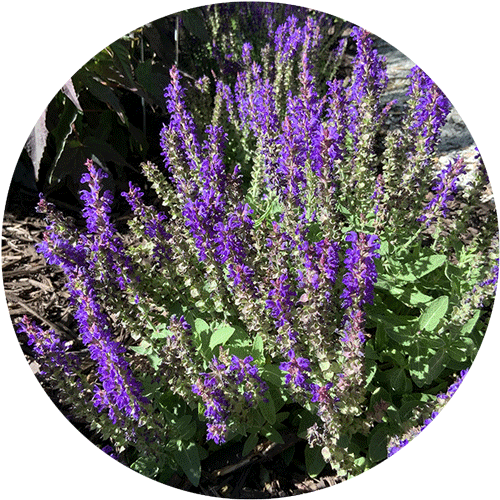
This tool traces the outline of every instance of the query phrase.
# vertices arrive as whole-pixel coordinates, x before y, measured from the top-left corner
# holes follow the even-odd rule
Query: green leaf
[[[110,47],[120,64],[131,88],[135,88],[136,87],[131,68],[131,59],[129,49],[123,40],[119,39],[112,43]]]
[[[306,438],[307,432],[308,429],[317,422],[317,418],[310,412],[306,410],[303,410],[298,414],[299,422],[297,434],[300,438]]]
[[[447,352],[451,359],[452,359],[458,362],[464,362],[467,360],[468,356],[466,351],[459,347],[454,344],[455,345],[448,346],[447,351]]]
[[[377,364],[374,360],[367,358],[365,362],[366,376],[365,383],[365,387],[369,387],[368,386],[374,378],[377,371]]]
[[[388,430],[388,425],[383,423],[377,425],[372,432],[369,439],[368,452],[368,456],[371,461],[375,463],[384,460],[387,456]]]
[[[294,456],[295,452],[295,445],[294,445],[287,448],[281,453],[281,457],[286,466],[289,466]]]
[[[78,116],[78,112],[73,105],[65,105],[63,111],[59,116],[56,127],[52,129],[51,133],[55,139],[56,150],[52,165],[52,169],[57,165],[66,146],[67,140],[73,131],[72,127]],[[49,182],[52,180],[49,176]]]
[[[175,426],[175,434],[176,438],[184,441],[188,441],[193,437],[196,432],[196,423],[192,419],[192,415],[184,415],[180,418],[176,419]]]
[[[86,79],[86,85],[90,93],[99,100],[108,105],[113,109],[120,119],[123,124],[127,124],[127,119],[125,115],[125,111],[117,96],[111,88],[97,81],[94,78],[90,77]]]
[[[158,474],[160,469],[157,460],[151,457],[140,457],[129,467],[133,470],[149,478],[153,479]]]
[[[383,328],[387,336],[399,344],[404,345],[411,345],[414,341],[414,334],[415,330],[414,323],[407,322],[400,325],[392,325],[386,324]]]
[[[200,318],[196,318],[194,322],[194,329],[195,333],[200,335],[204,332],[209,330],[209,326],[207,322],[204,320]]]
[[[395,297],[406,305],[410,307],[414,307],[423,305],[429,303],[432,299],[432,297],[423,293],[414,286],[410,288],[404,288],[400,294],[394,293],[393,294]]]
[[[210,41],[210,36],[208,31],[205,25],[205,21],[202,14],[196,9],[189,9],[191,10],[184,11],[180,13],[182,20],[183,24],[188,31],[199,39],[201,42],[206,43]]]
[[[264,436],[271,441],[272,441],[279,444],[284,444],[284,441],[282,437],[278,431],[272,427],[265,427],[264,430]]]
[[[264,346],[262,337],[259,333],[255,338],[252,347],[252,356],[255,360],[259,360],[264,361],[265,357],[264,356]]]
[[[422,257],[414,261],[404,263],[402,267],[402,273],[398,275],[398,279],[405,281],[414,282],[442,266],[446,261],[446,256],[442,255],[432,255],[428,256]]]
[[[417,400],[410,400],[403,403],[401,407],[398,411],[399,422],[404,423],[408,421],[413,415],[415,408],[421,405],[421,401]]]
[[[249,454],[255,447],[258,443],[258,437],[256,433],[253,433],[249,435],[244,444],[242,455],[243,457]]]
[[[143,355],[148,355],[152,353],[153,349],[151,345],[148,341],[142,340],[139,346],[132,346],[129,348],[138,354]]]
[[[449,296],[441,296],[430,303],[422,314],[419,319],[419,327],[423,330],[430,332],[434,331],[441,320],[447,312],[449,304]]]
[[[150,361],[151,365],[154,370],[157,370],[160,366],[162,363],[162,357],[153,352],[147,356]]]
[[[198,449],[195,443],[190,443],[186,446],[182,445],[179,449],[174,451],[174,456],[175,460],[186,475],[191,483],[196,487],[199,485],[201,474],[201,464]]]
[[[428,355],[428,350],[423,347],[421,343],[415,342],[409,350],[410,358],[410,362],[409,371],[412,378],[415,383],[418,387],[422,387],[425,383],[426,375],[426,355]]]
[[[406,388],[407,384],[407,379],[404,368],[396,368],[391,370],[390,377],[390,385],[394,392],[400,394],[404,392]]]
[[[287,419],[290,414],[290,412],[279,412],[281,413],[277,413],[276,418],[276,422],[280,423],[281,422]]]
[[[130,165],[122,155],[112,146],[104,140],[91,136],[87,136],[83,141],[84,146],[88,148],[100,159],[105,162],[112,162],[121,167],[125,166],[131,168],[135,168]]]
[[[155,329],[151,335],[151,339],[162,339],[166,338],[170,336],[167,325],[163,323],[160,323]]]
[[[224,345],[231,337],[235,331],[235,328],[228,326],[223,327],[218,329],[211,335],[210,342],[209,346],[211,350],[218,345]]]
[[[262,377],[265,381],[270,383],[277,387],[281,387],[284,384],[285,374],[283,371],[281,371],[277,365],[270,364],[266,364],[262,369]]]
[[[322,471],[326,465],[326,463],[322,456],[321,447],[317,446],[313,447],[306,446],[305,451],[305,463],[307,472],[310,477],[315,477],[319,475]]]
[[[267,421],[272,425],[276,422],[276,411],[273,399],[267,390],[265,396],[268,400],[267,403],[263,401],[259,403],[259,409],[262,414]]]
[[[475,326],[480,316],[481,312],[481,311],[477,310],[472,318],[466,322],[463,326],[461,330],[461,334],[464,335],[470,335],[474,329]]]
[[[448,354],[444,350],[440,350],[435,353],[428,361],[428,371],[426,374],[426,383],[431,384],[441,373],[445,367],[446,363],[448,359]]]

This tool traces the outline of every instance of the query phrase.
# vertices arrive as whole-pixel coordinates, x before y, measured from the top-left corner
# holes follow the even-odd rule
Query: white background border
[[[25,141],[45,106],[68,79],[90,58],[115,39],[141,25],[179,10],[202,5],[189,0],[182,3],[152,0],[147,2],[92,0],[77,3],[57,0],[8,2],[2,6],[1,121],[2,170],[0,207],[3,211],[8,186],[16,163]],[[345,18],[382,37],[423,68],[444,91],[463,118],[481,151],[496,193],[500,191],[498,167],[499,68],[498,18],[495,3],[488,0],[469,2],[423,0],[408,2],[392,0],[332,0],[328,2],[312,1],[299,3]],[[0,468],[2,478],[0,490],[4,498],[83,499],[119,498],[123,500],[174,495],[185,498],[189,495],[156,483],[130,471],[109,458],[81,436],[61,415],[36,382],[17,343],[3,297],[0,303],[2,338],[0,383],[2,388]],[[334,488],[315,493],[315,499],[333,494],[338,499],[413,499],[446,497],[461,500],[477,494],[483,499],[498,498],[497,468],[500,439],[498,429],[498,371],[500,344],[498,333],[500,307],[496,304],[487,335],[474,365],[458,393],[436,421],[408,447],[374,469]]]

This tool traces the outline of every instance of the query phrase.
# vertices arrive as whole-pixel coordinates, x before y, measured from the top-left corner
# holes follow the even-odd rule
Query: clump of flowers
[[[353,48],[352,73],[343,81],[334,78],[320,86],[316,62],[327,18],[301,14],[278,24],[266,15],[268,35],[259,53],[247,41],[224,58],[235,63],[236,73],[220,72],[191,85],[175,65],[165,95],[168,113],[160,137],[164,166],[145,163],[142,170],[164,207],[145,204],[143,190],[131,183],[123,196],[131,207],[130,244],[115,229],[111,215],[112,194],[101,189],[105,172],[88,160],[82,194],[84,226],[81,230],[42,197],[38,208],[48,219],[44,242],[37,247],[50,264],[59,265],[65,272],[82,343],[92,374],[82,379],[70,347],[53,333],[41,333],[25,318],[21,327],[38,357],[80,389],[78,404],[92,408],[84,418],[111,442],[109,450],[128,456],[129,465],[143,473],[167,481],[173,471],[183,471],[196,486],[201,476],[201,457],[226,443],[241,442],[246,453],[262,439],[280,442],[284,431],[297,433],[307,444],[307,467],[328,466],[344,477],[362,472],[395,452],[415,434],[414,414],[427,411],[431,395],[470,365],[481,342],[498,275],[496,218],[490,218],[471,247],[457,225],[451,224],[453,199],[478,200],[488,181],[479,175],[473,184],[458,188],[465,166],[460,158],[438,173],[432,166],[442,127],[452,105],[423,71],[415,67],[409,76],[409,101],[398,128],[388,133],[383,126],[391,108],[381,103],[387,84],[385,64],[368,32],[357,27],[331,53],[341,58],[348,42]],[[205,96],[212,110],[209,122],[199,122],[187,99],[188,92]],[[449,400],[458,382],[437,399]],[[466,221],[470,212],[461,211],[456,219]]]

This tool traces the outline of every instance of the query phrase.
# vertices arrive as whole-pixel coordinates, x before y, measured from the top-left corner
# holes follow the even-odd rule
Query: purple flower
[[[168,126],[164,126],[160,135],[160,144],[163,150],[162,154],[165,160],[165,165],[170,171],[179,190],[185,193],[189,192],[190,187],[186,180],[186,176],[189,171],[196,171],[199,167],[200,146],[197,137],[193,117],[186,109],[184,101],[184,90],[180,84],[180,77],[178,69],[174,66],[170,71],[171,82],[167,88],[165,94],[167,110],[170,114],[170,122]]]
[[[172,236],[166,229],[166,224],[167,216],[162,212],[157,210],[153,207],[145,205],[141,199],[144,195],[140,188],[133,185],[130,181],[129,186],[129,191],[121,193],[130,205],[135,214],[141,221],[143,225],[143,232],[144,236],[154,243],[153,253],[153,257],[161,265],[163,259],[170,260],[171,256],[171,249],[165,245],[171,240]]]
[[[243,360],[234,355],[227,364],[214,356],[209,365],[209,371],[200,373],[200,377],[192,387],[192,392],[201,397],[205,408],[204,414],[207,419],[207,440],[213,440],[217,444],[224,443],[229,421],[236,406],[245,405],[249,407],[253,406],[253,401],[259,398],[266,402],[262,396],[268,389],[267,385],[258,374],[258,368],[252,364],[253,359],[250,355]]]
[[[279,329],[285,327],[291,340],[295,341],[296,335],[292,328],[291,315],[291,311],[294,306],[294,297],[296,297],[296,293],[293,289],[287,273],[283,272],[277,279],[271,281],[273,287],[268,293],[268,298],[266,301],[266,309],[269,309],[273,318],[275,318],[275,326]]]
[[[290,384],[292,383],[296,386],[306,389],[308,388],[306,383],[307,373],[311,371],[310,362],[308,359],[300,357],[296,357],[294,350],[290,350],[287,355],[290,361],[286,362],[282,362],[279,366],[280,370],[288,372],[285,378],[285,383]]]
[[[278,55],[278,62],[281,64],[288,60],[292,59],[298,48],[303,41],[303,31],[297,26],[298,22],[298,18],[292,15],[287,19],[285,23],[279,26],[276,30],[274,39],[275,45],[275,51]]]
[[[498,278],[499,274],[499,270],[498,259],[496,259],[497,264],[492,267],[489,273],[491,277],[489,279],[485,280],[480,283],[479,284],[480,287],[484,287],[492,285],[494,285],[494,288],[493,293],[495,293],[497,288]]]
[[[329,403],[334,400],[329,393],[330,389],[333,387],[333,383],[329,382],[323,386],[319,386],[316,384],[310,384],[309,389],[312,395],[311,402],[317,402],[325,404]]]
[[[367,96],[378,98],[385,88],[387,84],[387,76],[384,64],[386,59],[378,55],[377,50],[373,48],[373,40],[369,37],[369,33],[365,30],[356,26],[352,30],[350,36],[356,41],[356,55],[353,64],[353,70],[352,83],[348,92],[348,100],[354,102],[359,103]]]
[[[79,283],[74,282],[73,297],[78,306],[75,317],[78,322],[82,341],[87,347],[90,353],[90,357],[96,362],[101,387],[95,386],[94,391],[94,405],[99,411],[106,410],[113,423],[123,423],[123,416],[138,420],[143,411],[143,407],[150,403],[142,394],[142,386],[135,378],[128,363],[123,356],[125,349],[111,337],[111,329],[108,318],[97,301],[93,279],[89,277],[82,276]]]
[[[346,257],[344,261],[347,272],[343,277],[344,290],[340,296],[343,300],[343,307],[348,308],[354,305],[355,307],[360,308],[366,303],[373,303],[373,298],[374,284],[377,280],[377,273],[374,259],[381,256],[376,252],[380,247],[377,236],[351,231],[346,236],[346,241],[351,243],[351,248],[346,251]]]
[[[387,456],[389,457],[393,455],[398,451],[408,444],[408,439],[402,439],[404,440],[400,440],[399,443],[389,448],[388,451]]]
[[[250,43],[244,43],[242,47],[242,58],[246,66],[250,66],[251,62],[251,51],[253,47]]]
[[[457,379],[454,383],[450,385],[446,393],[442,393],[437,395],[438,398],[443,400],[448,399],[450,399],[456,392],[463,381],[468,372],[468,369],[466,369],[461,371],[459,376]]]
[[[377,50],[373,48],[373,40],[369,37],[369,33],[361,28],[355,26],[351,32],[351,36],[356,42],[356,55],[353,61],[352,83],[347,90],[347,97],[348,129],[352,136],[354,148],[357,149],[357,145],[361,131],[363,128],[363,121],[368,120],[361,104],[368,99],[370,111],[374,116],[369,116],[370,122],[377,123],[383,114],[379,108],[379,97],[387,85],[388,78],[385,68],[385,59],[377,54]]]
[[[83,215],[86,220],[87,228],[87,233],[84,237],[86,246],[88,250],[88,263],[92,269],[99,269],[100,277],[112,286],[117,287],[123,291],[133,278],[133,270],[130,258],[125,254],[123,242],[118,236],[109,216],[113,199],[112,194],[108,191],[101,192],[101,182],[108,175],[100,169],[96,169],[91,160],[87,160],[86,165],[89,172],[82,175],[81,183],[88,183],[88,190],[82,190],[80,196],[84,204]]]
[[[88,248],[85,244],[85,240],[81,237],[73,223],[56,210],[54,205],[46,201],[41,193],[40,198],[37,208],[37,212],[45,214],[47,225],[44,234],[44,241],[36,245],[37,252],[42,254],[49,265],[58,265],[68,277],[72,276],[80,268],[87,265]]]
[[[16,330],[18,334],[25,333],[27,336],[27,344],[32,347],[36,358],[40,365],[40,373],[43,375],[57,375],[62,372],[67,377],[75,376],[80,364],[80,360],[76,354],[69,352],[69,347],[68,342],[63,342],[53,329],[46,331],[25,315],[18,324]]]
[[[445,218],[449,212],[448,203],[453,200],[457,189],[457,185],[458,177],[465,172],[465,163],[462,158],[458,158],[455,162],[451,162],[444,168],[440,172],[432,189],[435,193],[434,198],[424,207],[424,213],[416,220],[425,222],[428,227],[436,218],[437,212],[441,211],[442,216]]]
[[[110,445],[105,445],[102,449],[103,453],[104,452],[112,458],[116,459],[114,460],[119,460],[119,457],[117,453],[116,452],[114,447]]]
[[[407,93],[410,97],[410,118],[408,124],[416,138],[416,143],[423,154],[430,155],[434,152],[441,135],[441,130],[451,109],[451,103],[432,80],[417,66],[414,66],[409,76],[410,80],[410,86]]]

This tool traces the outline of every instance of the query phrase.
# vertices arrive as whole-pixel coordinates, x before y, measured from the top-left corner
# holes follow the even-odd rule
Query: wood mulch
[[[44,224],[42,217],[28,216],[21,219],[10,213],[6,213],[3,221],[2,242],[2,271],[5,294],[11,318],[14,324],[18,323],[22,316],[26,314],[32,317],[45,327],[53,329],[64,338],[75,339],[74,326],[74,321],[71,315],[71,308],[68,302],[69,294],[64,286],[65,280],[62,271],[55,267],[46,265],[44,258],[35,250],[35,245],[43,240]]]

